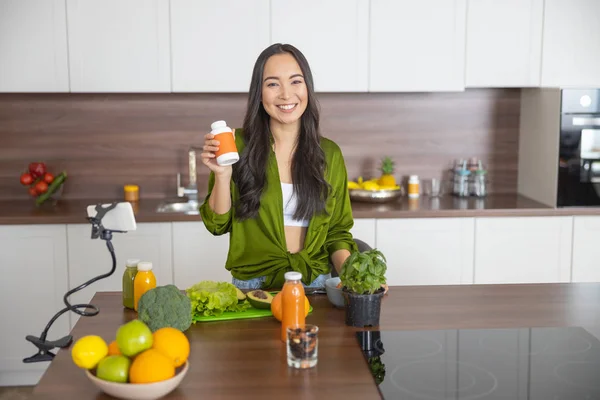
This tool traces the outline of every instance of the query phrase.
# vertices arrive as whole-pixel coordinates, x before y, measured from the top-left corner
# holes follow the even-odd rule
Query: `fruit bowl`
[[[404,193],[402,187],[397,188],[399,189],[380,189],[376,190],[356,189],[349,189],[349,195],[351,200],[355,201],[373,203],[384,203],[392,201],[398,198],[403,196]]]
[[[138,400],[152,400],[161,398],[177,388],[187,373],[189,368],[189,360],[186,363],[177,369],[175,376],[169,379],[157,382],[144,384],[122,383],[117,383],[104,380],[97,378],[94,370],[86,370],[86,375],[91,382],[98,388],[105,393],[119,399]]]

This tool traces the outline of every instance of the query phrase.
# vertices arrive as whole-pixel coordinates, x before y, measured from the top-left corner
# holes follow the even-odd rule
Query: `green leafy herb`
[[[386,372],[385,365],[381,360],[379,356],[368,359],[368,363],[372,374],[374,378],[377,385],[380,385],[384,380]]]
[[[342,266],[340,277],[342,284],[348,290],[358,294],[372,294],[379,290],[386,281],[385,275],[387,268],[385,256],[378,249],[373,249],[362,252],[354,252],[348,257]]]
[[[246,302],[238,304],[236,287],[232,284],[228,282],[202,281],[187,289],[186,292],[191,301],[192,317],[193,322],[198,322],[198,317],[205,316],[219,316],[228,311],[242,311],[250,306]]]

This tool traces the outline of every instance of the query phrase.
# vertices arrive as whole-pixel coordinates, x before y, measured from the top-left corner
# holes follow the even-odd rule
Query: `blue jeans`
[[[232,283],[240,289],[261,289],[262,285],[266,279],[266,277],[259,277],[248,280],[240,280],[232,276]],[[331,274],[324,274],[318,276],[308,285],[303,284],[304,287],[319,288],[324,288],[326,280],[331,277]]]

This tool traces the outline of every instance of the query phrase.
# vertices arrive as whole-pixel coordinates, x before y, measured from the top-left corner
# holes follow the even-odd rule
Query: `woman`
[[[230,245],[226,265],[233,277],[233,284],[242,289],[269,288],[281,288],[284,282],[284,272],[292,270],[301,272],[303,284],[310,287],[323,287],[332,266],[339,272],[344,261],[357,247],[350,232],[354,222],[347,187],[347,172],[340,148],[332,141],[321,136],[319,130],[319,114],[310,67],[300,51],[288,44],[273,44],[261,53],[254,66],[243,130],[234,131],[240,159],[233,167],[217,165],[214,154],[220,144],[211,134],[207,134],[201,156],[204,164],[211,170],[208,195],[199,210],[206,228],[215,236],[230,232]]]

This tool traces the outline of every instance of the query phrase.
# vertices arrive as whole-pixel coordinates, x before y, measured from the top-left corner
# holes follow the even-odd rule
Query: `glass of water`
[[[302,369],[311,368],[317,365],[318,355],[318,329],[317,325],[305,324],[303,325],[296,325],[287,328],[287,362],[290,367]]]

